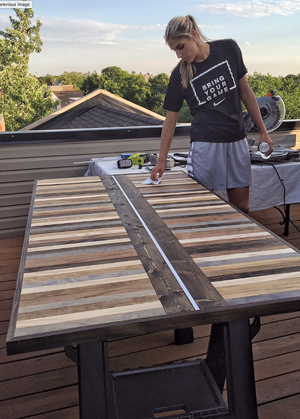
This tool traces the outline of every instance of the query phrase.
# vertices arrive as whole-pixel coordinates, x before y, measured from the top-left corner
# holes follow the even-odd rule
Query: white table
[[[274,206],[278,206],[284,204],[300,203],[300,162],[283,162],[281,163],[271,163],[252,164],[252,185],[250,189],[250,210],[255,211],[269,208]]]
[[[284,235],[288,235],[290,203],[291,204],[300,202],[300,162],[298,161],[254,163],[252,165],[252,184],[250,188],[250,211],[257,211],[279,206],[285,204],[284,215],[283,213],[285,226]],[[223,191],[217,191],[218,195],[227,200],[227,194]]]
[[[88,169],[84,176],[98,176],[105,175],[126,174],[124,175],[131,174],[141,174],[145,173],[146,177],[150,175],[151,171],[154,166],[146,165],[141,168],[136,165],[131,166],[133,167],[127,168],[119,169],[117,163],[120,158],[116,157],[105,157],[107,158],[95,159],[91,159]],[[185,167],[181,166],[176,166],[171,169],[173,171],[186,171]]]

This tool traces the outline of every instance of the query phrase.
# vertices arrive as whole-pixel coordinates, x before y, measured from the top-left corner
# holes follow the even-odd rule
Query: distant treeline
[[[101,88],[148,109],[162,115],[167,113],[162,107],[169,79],[168,74],[162,73],[155,76],[138,74],[134,72],[129,73],[116,66],[107,67],[99,74],[95,71],[91,73],[67,72],[57,76],[49,75],[37,78],[29,72],[29,60],[31,53],[41,53],[43,43],[40,34],[41,23],[38,18],[33,25],[30,20],[34,17],[33,9],[13,9],[14,18],[10,16],[10,27],[0,31],[0,113],[4,118],[7,131],[16,131],[36,121],[53,112],[57,104],[52,99],[51,92],[46,92],[46,86],[58,83],[73,85],[75,90],[82,90],[85,95]],[[263,96],[270,90],[277,90],[276,94],[281,96],[286,106],[286,119],[300,119],[300,103],[299,84],[300,74],[283,77],[275,77],[255,73],[247,79],[256,97]],[[180,112],[178,122],[190,122],[192,118],[185,103]]]
[[[166,111],[162,108],[164,98],[169,80],[169,76],[164,73],[159,74],[155,76],[138,74],[134,72],[130,73],[115,66],[104,68],[100,76],[95,70],[93,73],[67,72],[57,76],[48,74],[39,78],[40,83],[50,85],[56,84],[73,85],[74,90],[82,90],[85,95],[92,92],[97,89],[101,88],[148,109],[162,115],[166,115]],[[263,96],[271,90],[276,90],[276,95],[281,95],[286,107],[286,114],[285,119],[300,119],[300,93],[299,89],[300,75],[289,75],[285,77],[274,77],[269,74],[265,75],[257,73],[248,76],[248,82],[256,97]],[[186,103],[181,110],[179,116],[179,122],[191,122],[191,117]]]

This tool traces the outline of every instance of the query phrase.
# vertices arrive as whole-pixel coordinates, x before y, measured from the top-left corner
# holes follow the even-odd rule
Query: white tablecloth
[[[145,177],[150,176],[151,170],[154,166],[148,166],[150,167],[145,166],[140,169],[139,166],[135,165],[129,168],[125,168],[121,169],[118,168],[117,163],[118,158],[114,157],[108,157],[106,158],[96,159],[92,159],[89,164],[89,168],[85,174],[85,176],[98,176],[105,175],[126,174],[130,174],[134,173],[138,174],[145,173]],[[173,171],[183,171],[186,169],[180,166],[176,166],[171,169]]]
[[[300,203],[300,162],[289,162],[283,163],[283,162],[268,164],[270,163],[258,163],[252,164],[252,185],[250,188],[250,211],[255,211],[269,208],[281,205],[285,202],[287,204]],[[126,169],[119,169],[117,165],[117,157],[107,157],[109,158],[93,159],[91,160],[86,176],[96,176],[114,174],[145,173],[145,178],[150,175],[150,171],[146,166],[139,169],[137,165]],[[223,191],[216,191],[216,193],[227,200],[227,194]],[[175,166],[172,170],[185,170],[184,168]]]
[[[252,164],[252,184],[250,188],[250,211],[257,211],[285,204],[300,203],[300,162],[292,162],[290,161],[285,163],[281,162],[277,163],[272,162],[272,166],[268,163],[258,163]],[[219,191],[217,193],[227,200],[227,193]]]

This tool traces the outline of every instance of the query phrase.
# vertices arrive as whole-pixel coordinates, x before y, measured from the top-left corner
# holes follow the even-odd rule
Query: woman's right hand
[[[176,126],[178,116],[178,112],[167,111],[167,115],[162,128],[160,149],[158,162],[155,167],[152,169],[150,177],[154,181],[158,181],[158,178],[161,178],[165,170],[166,161],[171,144]]]
[[[159,162],[158,160],[158,162],[154,168],[152,169],[150,177],[153,181],[157,181],[158,179],[158,178],[162,177],[162,176],[165,171],[165,162]]]

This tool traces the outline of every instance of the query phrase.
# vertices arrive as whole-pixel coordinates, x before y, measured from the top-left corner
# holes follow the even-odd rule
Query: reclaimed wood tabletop
[[[160,185],[144,185],[145,175],[125,175],[46,180],[38,180],[34,188],[7,340],[7,352],[14,353],[70,345],[97,339],[104,340],[199,324],[212,323],[290,311],[300,310],[300,255],[298,251],[225,201],[190,178],[184,172],[165,173]]]

